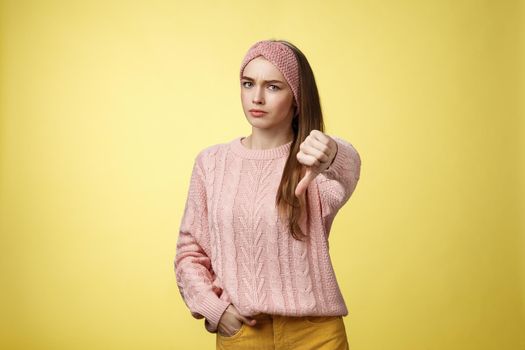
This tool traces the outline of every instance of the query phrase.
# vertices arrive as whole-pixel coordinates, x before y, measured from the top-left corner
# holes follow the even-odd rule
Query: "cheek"
[[[279,98],[274,101],[274,107],[275,109],[283,112],[287,112],[290,109],[292,101],[288,98]]]
[[[246,105],[249,101],[249,100],[246,94],[241,93],[241,101],[243,105]]]

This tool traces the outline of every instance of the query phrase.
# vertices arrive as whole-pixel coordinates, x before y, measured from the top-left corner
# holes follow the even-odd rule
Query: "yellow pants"
[[[261,314],[253,316],[257,321],[256,325],[252,326],[242,323],[241,327],[236,333],[231,336],[227,336],[216,333],[216,349],[219,350],[271,350],[348,350],[349,348],[344,322],[342,316],[309,316],[297,317],[277,315]]]

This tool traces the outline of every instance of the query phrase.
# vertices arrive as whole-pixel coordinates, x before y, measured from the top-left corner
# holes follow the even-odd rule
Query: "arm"
[[[348,201],[355,189],[358,181],[360,177],[361,161],[359,154],[355,148],[348,142],[341,138],[335,136],[331,136],[337,144],[337,151],[330,166],[322,172],[317,175],[316,180],[318,185],[322,212],[323,217],[334,216],[341,207]]]
[[[206,317],[206,329],[211,332],[215,332],[222,315],[230,303],[220,299],[214,290],[213,281],[215,276],[211,264],[211,260],[205,251],[209,243],[206,193],[201,155],[199,154],[194,162],[187,199],[178,237],[174,265],[177,283],[180,293],[192,316],[198,319]]]

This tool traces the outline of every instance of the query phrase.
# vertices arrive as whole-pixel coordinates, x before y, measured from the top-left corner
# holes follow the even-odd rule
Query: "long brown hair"
[[[324,125],[319,95],[313,72],[309,63],[304,54],[294,45],[288,41],[284,40],[269,39],[289,46],[293,51],[299,64],[299,90],[300,88],[299,114],[294,116],[292,123],[292,127],[294,136],[291,145],[289,154],[283,170],[282,177],[278,189],[276,197],[276,204],[280,217],[285,219],[284,222],[288,222],[290,231],[293,238],[302,241],[306,236],[299,226],[299,221],[303,212],[306,216],[306,193],[299,198],[295,196],[295,189],[300,181],[304,174],[303,165],[297,160],[296,155],[300,150],[300,146],[313,129],[324,132]]]

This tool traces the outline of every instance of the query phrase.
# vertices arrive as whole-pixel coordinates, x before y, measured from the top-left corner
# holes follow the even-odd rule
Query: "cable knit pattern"
[[[249,149],[241,143],[242,136],[225,143],[212,145],[200,151],[195,158],[185,207],[178,235],[174,268],[179,291],[192,316],[198,319],[205,318],[205,327],[209,332],[216,333],[220,317],[231,303],[245,316],[266,313],[293,316],[348,316],[348,310],[338,285],[329,254],[328,238],[331,226],[337,212],[348,200],[354,191],[360,176],[361,159],[353,146],[342,138],[331,136],[337,142],[338,151],[330,167],[318,175],[308,186],[307,199],[306,241],[297,241],[290,235],[287,223],[281,221],[277,213],[275,198],[286,160],[290,150],[291,142],[269,149]]]

